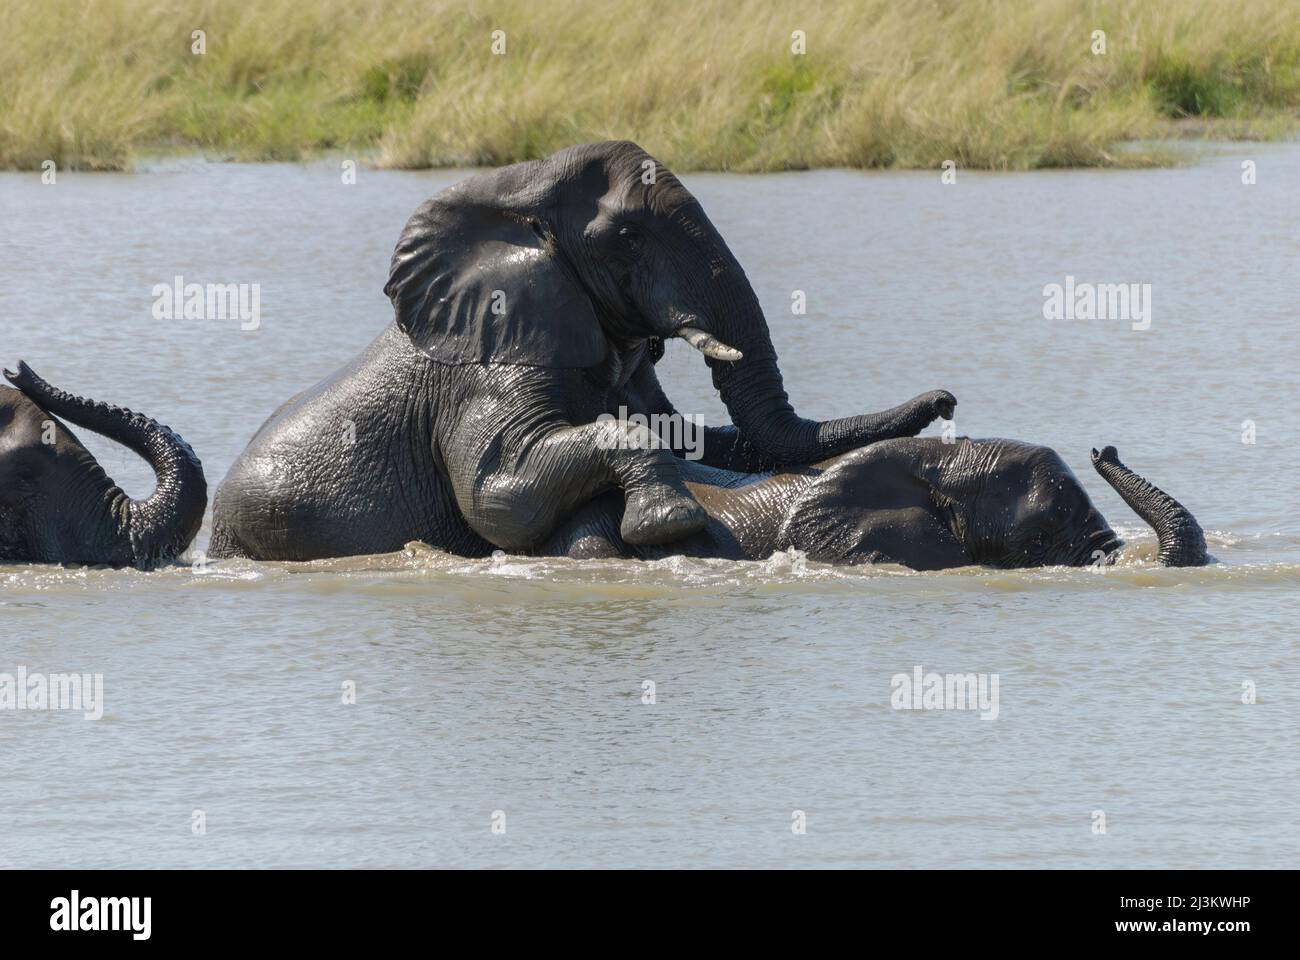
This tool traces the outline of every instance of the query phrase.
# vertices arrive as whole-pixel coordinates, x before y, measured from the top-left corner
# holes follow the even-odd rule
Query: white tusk
[[[705,331],[688,325],[684,325],[675,331],[675,335],[684,339],[693,347],[708,357],[719,360],[732,362],[741,360],[743,355],[740,351],[723,343]]]

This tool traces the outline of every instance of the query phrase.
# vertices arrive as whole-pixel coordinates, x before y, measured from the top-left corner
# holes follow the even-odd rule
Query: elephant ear
[[[511,209],[457,201],[438,195],[425,203],[409,220],[394,253],[385,290],[395,307],[397,323],[426,356],[445,364],[501,363],[559,368],[588,368],[604,360],[608,344],[588,296],[540,220]]]

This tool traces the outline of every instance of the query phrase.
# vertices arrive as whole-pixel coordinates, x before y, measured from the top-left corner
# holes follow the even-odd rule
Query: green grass
[[[756,0],[312,0],[8,0],[0,6],[0,166],[31,170],[52,159],[62,168],[128,168],[132,155],[168,145],[248,160],[294,160],[327,150],[346,151],[393,168],[502,163],[539,156],[574,142],[630,137],[678,169],[776,170],[828,166],[933,168],[950,159],[966,169],[1148,164],[1160,158],[1116,145],[1179,133],[1240,138],[1293,136],[1300,116],[1300,19],[1291,0],[807,0],[794,5]],[[792,31],[806,32],[807,54],[791,53]],[[1107,52],[1092,54],[1092,31],[1106,31]],[[491,52],[494,30],[506,31],[506,55]],[[206,31],[206,53],[190,50],[195,29]]]
[[[1279,61],[1257,51],[1236,55],[1222,52],[1199,63],[1183,55],[1162,51],[1150,72],[1149,81],[1150,89],[1162,113],[1171,117],[1208,117],[1223,118],[1240,116],[1252,110],[1294,107],[1300,80],[1293,51]]]

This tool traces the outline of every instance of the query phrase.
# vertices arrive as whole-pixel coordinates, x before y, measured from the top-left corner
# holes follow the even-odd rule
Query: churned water
[[[233,561],[153,572],[0,566],[0,671],[101,673],[104,714],[0,709],[0,866],[1294,866],[1300,853],[1300,639],[1300,450],[1295,442],[1300,294],[1300,146],[1212,147],[1179,169],[978,174],[816,172],[766,176],[686,176],[763,299],[795,408],[820,418],[882,408],[938,386],[957,394],[959,432],[1033,440],[1056,447],[1133,549],[1117,569],[914,574],[898,568],[831,569],[784,555],[763,563],[464,560],[426,551],[296,565]],[[0,354],[10,367],[21,357],[57,386],[147,412],[181,431],[203,459],[213,488],[267,414],[363,347],[391,317],[382,289],[393,241],[416,203],[464,173],[361,171],[345,185],[337,163],[250,166],[166,159],[127,175],[0,175]],[[1154,568],[1152,536],[1089,467],[1088,448],[1106,443],[1199,515],[1218,564],[1193,571]],[[154,285],[184,282],[259,284],[259,321],[155,319]],[[1150,319],[1044,319],[1044,287],[1071,282],[1150,284]],[[922,672],[998,675],[993,710],[893,710],[895,676]],[[670,344],[663,379],[681,411],[725,417],[697,355]],[[126,451],[79,431],[112,475],[138,496],[150,489],[150,471]],[[1242,183],[1242,161],[1254,161],[1256,183]]]

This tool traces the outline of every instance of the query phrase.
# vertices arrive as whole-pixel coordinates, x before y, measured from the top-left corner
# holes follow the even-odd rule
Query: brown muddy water
[[[676,560],[655,563],[456,559],[427,551],[299,565],[227,562],[153,572],[0,567],[0,671],[102,674],[103,718],[68,710],[0,710],[0,866],[1063,866],[1284,867],[1300,857],[1300,639],[1300,450],[1295,442],[1300,296],[1300,145],[1213,147],[1180,169],[976,174],[819,172],[686,178],[750,275],[765,306],[795,407],[817,418],[882,408],[936,386],[956,393],[960,433],[1040,441],[1058,449],[1132,548],[1117,569],[915,574],[896,568],[828,569],[789,555],[753,564]],[[57,386],[146,412],[177,428],[202,456],[213,488],[270,411],[362,348],[391,318],[381,290],[393,241],[416,203],[464,173],[361,171],[344,185],[338,163],[246,166],[169,158],[127,175],[0,174],[0,352],[8,366],[23,358]],[[1107,444],[1199,515],[1218,563],[1200,570],[1152,567],[1152,537],[1088,465],[1088,449]],[[185,282],[259,284],[260,321],[156,319],[153,287]],[[1149,326],[1140,318],[1044,319],[1045,286],[1074,282],[1150,284]],[[895,676],[924,672],[997,675],[995,709],[893,710]],[[705,368],[685,345],[671,344],[663,378],[680,410],[724,421]],[[125,451],[80,431],[111,474],[138,496],[150,489],[149,470]],[[1256,162],[1256,184],[1242,184],[1242,161]],[[794,290],[806,294],[807,313],[793,314]]]

